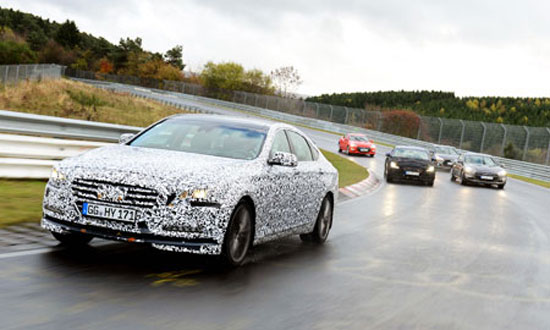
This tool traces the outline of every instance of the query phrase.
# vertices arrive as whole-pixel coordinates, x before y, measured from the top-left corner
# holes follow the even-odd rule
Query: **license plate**
[[[83,215],[109,219],[129,222],[133,222],[137,219],[138,213],[136,210],[124,208],[114,207],[104,205],[85,203],[83,203],[82,212]]]
[[[481,179],[486,180],[493,180],[493,177],[491,176],[480,176]]]
[[[406,171],[405,174],[407,175],[414,176],[418,176],[421,174],[418,172],[410,171]]]
[[[360,148],[359,151],[362,152],[368,152],[371,150],[367,148]]]

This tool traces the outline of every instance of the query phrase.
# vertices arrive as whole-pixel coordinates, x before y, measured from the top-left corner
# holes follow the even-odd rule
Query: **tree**
[[[61,45],[68,48],[73,48],[79,44],[80,40],[80,33],[74,21],[67,21],[60,26],[55,36],[55,40]]]
[[[0,65],[7,64],[35,63],[36,59],[36,55],[27,45],[23,43],[19,43],[12,41],[0,41]]]
[[[173,49],[168,50],[164,56],[166,63],[167,63],[179,69],[179,70],[183,70],[185,68],[185,64],[183,62],[183,57],[182,53],[183,47],[180,45],[178,45],[172,48]]]
[[[302,84],[301,78],[297,70],[292,66],[285,66],[277,69],[271,72],[271,78],[274,83],[279,94],[283,96],[291,96],[298,86]]]
[[[242,65],[234,62],[225,62],[217,64],[209,61],[204,67],[200,75],[201,82],[206,88],[233,90],[266,94],[273,94],[273,89],[271,79],[260,70],[254,69],[246,71]]]

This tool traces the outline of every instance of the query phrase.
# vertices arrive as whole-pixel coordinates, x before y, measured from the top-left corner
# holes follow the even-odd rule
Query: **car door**
[[[297,167],[293,167],[277,165],[266,165],[266,178],[258,182],[259,192],[262,195],[259,202],[261,203],[258,208],[257,220],[261,223],[257,223],[257,232],[261,232],[260,236],[268,236],[288,229],[288,219],[296,219],[298,212],[296,209],[292,208],[293,196],[295,192],[295,179],[298,172]],[[277,152],[293,153],[285,131],[281,129],[275,132],[270,149],[270,156]]]
[[[318,161],[314,160],[314,155],[311,147],[307,139],[299,133],[288,129],[287,133],[292,150],[298,160],[297,173],[295,176],[295,192],[292,203],[292,207],[298,210],[298,214],[297,218],[292,220],[291,226],[296,226],[309,223],[317,217],[318,209],[322,198],[321,193],[324,193],[321,178],[322,173]]]

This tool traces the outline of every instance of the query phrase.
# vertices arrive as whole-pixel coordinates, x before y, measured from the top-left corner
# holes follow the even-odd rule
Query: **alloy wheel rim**
[[[321,213],[321,217],[319,225],[319,231],[320,237],[324,239],[328,234],[328,231],[330,227],[331,215],[329,204],[329,202],[325,200]]]
[[[250,215],[245,209],[241,209],[238,213],[233,220],[232,236],[230,243],[229,251],[232,257],[232,259],[238,262],[243,259],[247,251],[250,239],[250,232],[251,228],[250,223]]]

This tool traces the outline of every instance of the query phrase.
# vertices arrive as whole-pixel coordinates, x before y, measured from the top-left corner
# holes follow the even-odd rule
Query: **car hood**
[[[426,160],[407,158],[393,158],[395,159],[391,159],[399,164],[397,165],[404,166],[417,167],[424,168],[432,163],[428,160]]]
[[[59,168],[70,181],[78,178],[98,180],[154,188],[163,190],[175,187],[183,187],[206,188],[214,184],[218,185],[235,179],[240,176],[250,175],[254,170],[255,161],[233,159],[181,152],[165,150],[134,147],[123,145],[118,145],[94,149],[79,156],[67,159],[60,163]]]
[[[477,172],[479,172],[496,174],[502,170],[504,169],[498,166],[493,166],[474,164],[467,164],[465,165],[472,168]]]
[[[356,147],[365,148],[370,148],[372,147],[372,143],[370,142],[362,142],[361,142],[354,141],[349,143],[351,144],[353,143]]]

